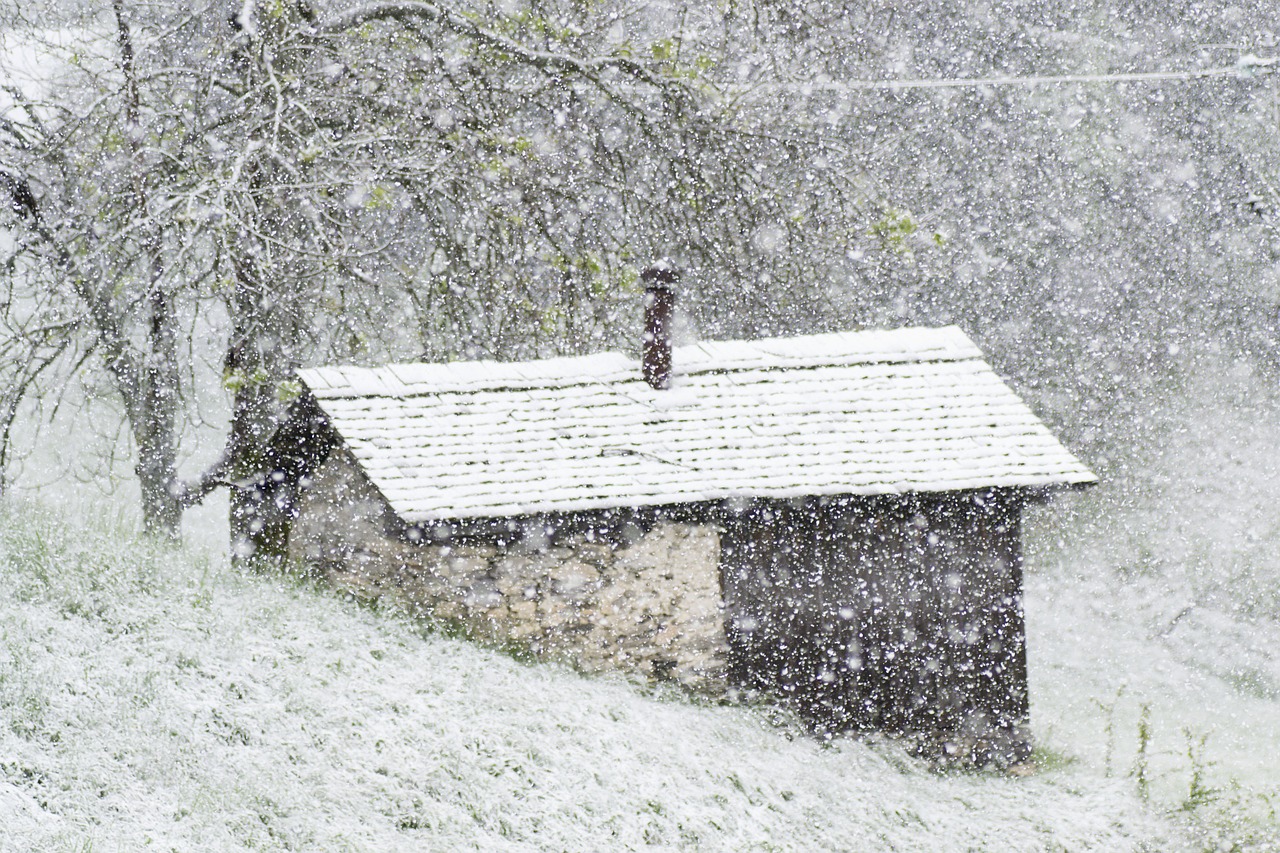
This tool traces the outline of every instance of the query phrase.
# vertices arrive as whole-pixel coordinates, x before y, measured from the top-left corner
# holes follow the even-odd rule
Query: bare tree
[[[816,311],[869,196],[841,144],[778,129],[721,84],[742,57],[734,35],[698,9],[553,2],[467,8],[428,2],[367,2],[330,9],[318,3],[138,4],[114,0],[51,29],[35,26],[31,4],[6,12],[8,30],[45,47],[58,72],[37,87],[10,87],[0,123],[1,222],[14,236],[13,277],[40,275],[48,288],[41,310],[81,350],[92,347],[121,399],[136,450],[145,525],[155,533],[176,537],[183,510],[223,484],[252,482],[271,467],[263,450],[295,388],[290,373],[303,360],[482,354],[510,357],[614,345],[621,316],[629,316],[638,266],[661,254],[676,253],[702,283],[689,298],[712,318],[732,286],[740,316],[718,318],[727,331],[767,331],[829,321],[833,312]],[[193,327],[219,336],[224,384],[235,399],[224,450],[196,476],[178,476],[179,443],[194,354]]]

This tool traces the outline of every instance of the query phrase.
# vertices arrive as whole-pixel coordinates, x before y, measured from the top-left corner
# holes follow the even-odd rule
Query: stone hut
[[[254,493],[276,515],[247,528],[251,546],[279,554],[359,596],[393,598],[475,636],[590,671],[623,670],[713,693],[743,687],[780,698],[818,730],[876,729],[948,735],[975,725],[1016,728],[1028,714],[1019,518],[1025,505],[1055,489],[1095,480],[992,370],[958,327],[863,331],[750,341],[721,341],[669,348],[661,296],[652,299],[644,359],[613,353],[512,363],[481,361],[301,370],[305,392],[272,448],[277,469]]]

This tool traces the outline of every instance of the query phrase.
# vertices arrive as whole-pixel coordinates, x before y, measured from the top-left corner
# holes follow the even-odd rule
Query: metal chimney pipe
[[[645,324],[643,340],[642,373],[645,380],[652,388],[659,390],[669,388],[672,368],[672,351],[671,336],[675,296],[673,286],[679,278],[678,271],[668,267],[654,266],[644,270],[640,276],[646,285],[645,298]]]

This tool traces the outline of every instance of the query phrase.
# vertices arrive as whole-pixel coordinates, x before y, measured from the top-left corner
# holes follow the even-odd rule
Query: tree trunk
[[[234,325],[224,369],[237,385],[229,442],[231,466],[238,484],[231,489],[229,524],[233,562],[249,568],[267,568],[281,564],[287,549],[288,516],[293,505],[280,490],[286,486],[281,475],[282,463],[273,452],[271,442],[280,423],[284,407],[280,391],[295,365],[289,354],[296,350],[298,334],[291,312],[287,307],[290,294],[283,287],[269,288],[264,283],[264,275],[253,257],[232,257],[237,284],[232,303]]]
[[[138,461],[135,469],[140,482],[144,528],[147,533],[173,542],[180,539],[184,505],[177,476],[177,427],[180,394],[177,337],[172,299],[165,285],[166,271],[163,255],[163,230],[149,222],[140,242],[143,260],[149,278],[147,342],[140,364],[125,376],[117,375],[138,450]],[[140,101],[133,40],[121,0],[113,0],[121,69],[125,88],[125,111],[132,175],[132,197],[139,212],[147,209],[148,191],[141,165],[142,150],[138,134],[141,118]]]
[[[237,390],[230,441],[235,457],[232,469],[249,474],[229,490],[229,522],[232,561],[240,567],[265,568],[277,565],[283,560],[288,545],[278,516],[282,508],[276,505],[276,487],[281,485],[275,477],[275,468],[267,446],[275,427],[273,384],[254,382]]]
[[[173,493],[172,489],[175,479],[172,473],[171,455],[162,434],[152,433],[145,438],[150,446],[139,445],[139,460],[135,468],[141,488],[144,531],[160,539],[176,542],[180,539],[183,505]]]
[[[141,487],[144,530],[148,533],[175,542],[180,538],[183,508],[177,476],[177,440],[178,406],[180,401],[176,334],[171,300],[157,285],[150,298],[149,351],[140,376],[133,406],[127,406],[138,451],[136,471]]]

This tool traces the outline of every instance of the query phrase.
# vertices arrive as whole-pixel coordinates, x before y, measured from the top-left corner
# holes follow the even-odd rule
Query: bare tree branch
[[[405,0],[401,2],[377,2],[361,5],[316,23],[313,30],[319,34],[344,33],[370,22],[419,20],[437,25],[524,65],[540,70],[598,82],[599,74],[609,70],[617,71],[637,81],[672,94],[689,95],[685,84],[668,76],[664,76],[649,65],[621,55],[579,58],[565,53],[535,50],[480,24],[469,18],[436,5],[418,0]]]

